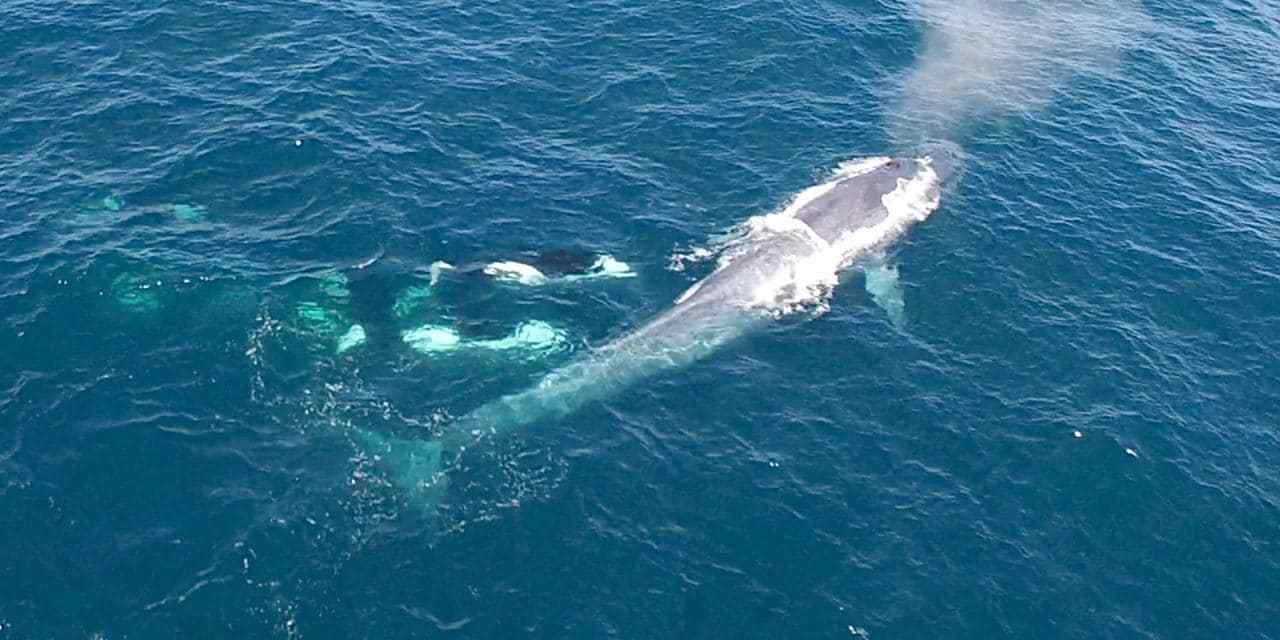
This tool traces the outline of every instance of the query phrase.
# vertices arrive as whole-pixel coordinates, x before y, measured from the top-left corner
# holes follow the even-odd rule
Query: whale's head
[[[876,239],[890,240],[910,225],[927,217],[939,204],[943,187],[954,176],[956,164],[950,155],[935,152],[914,157],[875,158],[847,165],[833,180],[818,187],[816,192],[796,207],[794,216],[809,226],[820,237],[830,243],[843,243],[853,238],[859,243]]]
[[[876,185],[876,190],[883,194],[901,189],[904,183],[928,184],[931,190],[938,195],[958,178],[963,163],[961,150],[955,145],[948,143],[932,143],[921,148],[917,155],[884,159],[882,165],[872,170],[868,176]]]
[[[870,171],[866,177],[874,184],[873,191],[882,195],[902,190],[904,186],[913,186],[919,188],[928,187],[928,191],[936,198],[941,196],[942,192],[958,179],[963,163],[963,152],[956,144],[945,142],[932,142],[920,147],[914,155],[881,159],[882,163]]]

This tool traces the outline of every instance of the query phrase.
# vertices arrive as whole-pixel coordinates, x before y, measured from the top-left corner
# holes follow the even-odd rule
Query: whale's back
[[[806,223],[821,237],[828,242],[835,242],[844,232],[877,225],[890,215],[882,200],[883,196],[894,191],[898,186],[900,180],[910,179],[915,171],[915,161],[892,159],[867,173],[851,176],[840,181],[824,193],[803,206],[794,216]]]

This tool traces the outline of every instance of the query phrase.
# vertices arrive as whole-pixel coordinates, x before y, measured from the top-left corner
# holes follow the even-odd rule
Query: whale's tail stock
[[[600,386],[585,378],[576,378],[572,385],[581,393],[581,397],[571,399],[567,394],[571,390],[568,385],[562,388],[544,384],[524,392],[502,397],[486,404],[448,424],[443,433],[434,438],[420,437],[400,437],[365,429],[354,430],[354,437],[370,462],[387,474],[386,479],[399,489],[404,491],[412,503],[429,513],[438,507],[447,494],[450,473],[455,470],[462,454],[469,449],[510,432],[521,426],[568,413],[587,399],[600,396]]]
[[[355,440],[372,464],[387,474],[387,480],[406,493],[410,500],[425,511],[433,511],[446,496],[450,472],[454,470],[462,454],[471,448],[511,432],[522,426],[567,415],[590,400],[605,397],[631,377],[635,367],[620,372],[610,358],[601,358],[597,355],[551,373],[537,385],[524,391],[498,398],[446,424],[442,433],[434,438],[400,437],[365,429],[354,430]]]
[[[426,510],[434,509],[446,495],[450,474],[457,468],[460,457],[469,449],[504,436],[528,425],[564,418],[585,405],[611,397],[632,384],[666,369],[683,367],[703,357],[741,333],[746,325],[736,314],[725,312],[694,327],[676,331],[671,325],[690,318],[686,307],[677,307],[630,334],[549,373],[529,389],[499,397],[445,424],[442,433],[434,438],[398,437],[367,430],[356,430],[355,438],[373,464],[384,470],[389,481],[406,492],[414,502]]]
[[[354,435],[365,454],[373,463],[387,472],[390,480],[396,487],[406,492],[411,501],[429,511],[433,510],[444,497],[448,484],[445,462],[453,456],[446,449],[446,441],[440,439],[406,438],[395,437],[367,429],[355,429]]]

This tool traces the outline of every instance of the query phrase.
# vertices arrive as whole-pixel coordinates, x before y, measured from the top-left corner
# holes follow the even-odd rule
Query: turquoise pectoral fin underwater
[[[865,289],[871,296],[876,305],[884,310],[895,327],[901,330],[905,323],[905,304],[899,271],[896,266],[891,266],[882,260],[876,260],[867,264],[865,268]]]

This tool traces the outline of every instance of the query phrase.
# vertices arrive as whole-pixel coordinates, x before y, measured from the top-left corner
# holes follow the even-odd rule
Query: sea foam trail
[[[603,400],[650,376],[694,363],[774,317],[803,310],[822,313],[837,282],[838,272],[869,252],[878,250],[939,207],[941,180],[927,158],[921,160],[921,169],[910,179],[899,179],[895,189],[880,198],[887,214],[874,224],[844,232],[829,243],[797,216],[800,211],[842,182],[892,161],[888,158],[872,158],[844,164],[826,181],[800,192],[777,212],[752,218],[721,253],[717,270],[680,296],[672,307],[635,330],[550,373],[532,388],[491,401],[452,423],[440,440],[411,445],[398,441],[396,447],[418,447],[419,455],[400,455],[407,462],[392,475],[430,501],[439,496],[443,477],[438,468],[461,451],[524,425],[567,416],[587,404]],[[734,267],[733,278],[717,279],[717,274]]]

